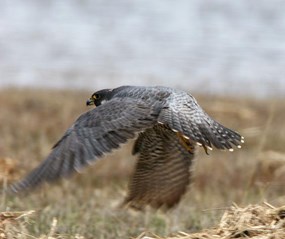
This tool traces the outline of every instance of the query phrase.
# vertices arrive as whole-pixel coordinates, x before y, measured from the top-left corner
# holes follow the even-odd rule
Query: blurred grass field
[[[284,99],[272,99],[266,100],[246,98],[238,98],[198,95],[194,95],[201,106],[214,118],[224,125],[237,131],[245,137],[245,143],[241,149],[237,149],[233,152],[213,150],[207,156],[203,149],[198,149],[196,158],[194,183],[179,205],[174,209],[168,212],[155,211],[150,210],[143,213],[118,207],[122,201],[127,189],[128,179],[132,172],[135,160],[131,153],[132,141],[85,170],[79,175],[75,175],[71,178],[51,185],[45,185],[41,188],[27,195],[17,196],[7,196],[3,194],[1,198],[1,211],[24,211],[35,210],[32,220],[26,225],[28,238],[37,238],[50,232],[54,218],[58,219],[54,234],[61,238],[120,238],[134,238],[144,232],[161,236],[166,236],[177,231],[192,232],[214,225],[226,208],[230,207],[233,202],[241,206],[266,201],[275,206],[281,206],[285,201],[285,123],[285,104]],[[53,145],[80,114],[89,109],[85,105],[86,100],[92,92],[83,91],[79,92],[69,91],[20,89],[1,89],[0,94],[0,148],[1,182],[4,186],[11,181],[18,179],[30,170],[46,157]]]

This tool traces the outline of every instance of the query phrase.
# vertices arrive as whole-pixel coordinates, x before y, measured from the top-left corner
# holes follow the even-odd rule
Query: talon
[[[184,135],[179,132],[176,132],[177,135],[183,145],[187,150],[188,152],[192,154],[194,153],[194,149],[195,149],[193,145],[194,144],[190,144],[192,143],[190,142],[188,137]]]
[[[201,146],[203,147],[206,154],[209,155],[208,150],[208,148],[204,145]]]

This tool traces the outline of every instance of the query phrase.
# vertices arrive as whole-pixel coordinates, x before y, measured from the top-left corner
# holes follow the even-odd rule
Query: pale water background
[[[0,0],[0,88],[10,86],[27,87],[72,88],[93,90],[126,84],[145,85],[166,85],[174,87],[188,89],[192,92],[212,93],[264,97],[275,95],[284,96],[285,89],[285,1],[271,0],[176,0],[56,0]]]

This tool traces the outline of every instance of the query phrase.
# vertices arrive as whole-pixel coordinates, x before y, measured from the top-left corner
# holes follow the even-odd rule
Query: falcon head
[[[92,94],[92,96],[87,100],[86,105],[88,106],[93,105],[98,106],[111,99],[113,95],[112,93],[112,89],[104,89],[99,91],[98,91]]]

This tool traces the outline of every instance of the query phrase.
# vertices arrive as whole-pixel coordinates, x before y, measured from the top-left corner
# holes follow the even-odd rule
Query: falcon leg
[[[195,149],[193,145],[190,141],[190,140],[185,137],[182,133],[178,132],[177,133],[176,132],[177,136],[181,142],[184,147],[186,148],[189,153],[194,154],[194,151]]]

